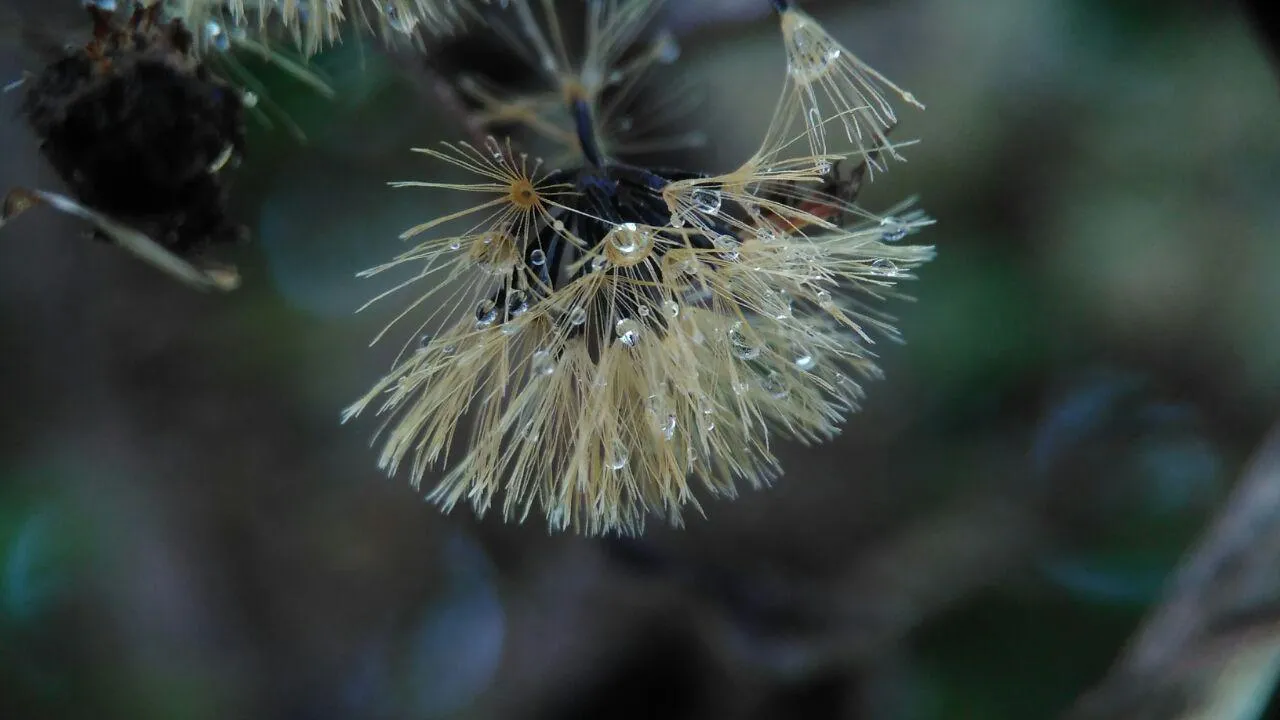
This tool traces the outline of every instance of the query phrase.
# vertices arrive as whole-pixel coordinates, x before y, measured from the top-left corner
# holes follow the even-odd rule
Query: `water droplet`
[[[621,344],[627,347],[634,347],[639,343],[642,330],[642,326],[635,319],[625,318],[618,321],[615,325],[615,333],[618,340]]]
[[[389,28],[396,31],[404,34],[408,34],[412,33],[418,22],[417,17],[401,15],[394,2],[387,2],[384,7],[384,14]]]
[[[735,395],[742,396],[748,393],[750,389],[748,384],[740,380],[736,380],[731,383],[731,387]]]
[[[422,335],[419,340],[418,347],[418,352],[425,352],[428,348],[432,340],[432,335],[428,333]]]
[[[249,91],[244,91],[241,98],[243,104],[246,109],[250,109],[254,108],[258,105],[259,99],[258,95],[256,93]]]
[[[555,232],[559,234],[564,234],[566,231],[566,226],[564,222],[559,219],[553,220],[552,226]]]
[[[227,51],[230,47],[230,37],[225,31],[221,24],[215,21],[210,20],[205,25],[204,33],[205,39],[209,46],[219,51]]]
[[[831,162],[825,159],[820,159],[816,164],[815,168],[819,174],[826,175],[830,173],[833,167]]]
[[[730,235],[720,235],[713,240],[713,244],[718,251],[721,258],[728,261],[736,261],[740,258],[740,254],[738,250],[740,243],[736,238]]]
[[[617,471],[625,468],[629,460],[629,451],[625,445],[621,440],[614,440],[612,443],[606,458],[606,465],[609,469]]]
[[[568,312],[568,319],[571,325],[576,327],[584,324],[587,319],[587,311],[583,308],[579,306],[575,306]]]
[[[556,365],[555,360],[551,353],[545,349],[539,349],[533,353],[531,360],[532,371],[537,375],[548,376],[554,374],[556,370]]]
[[[656,39],[653,48],[653,53],[656,60],[661,63],[666,64],[672,64],[680,57],[681,49],[673,34],[668,31],[663,31]]]
[[[535,267],[540,267],[546,264],[546,256],[544,251],[540,249],[534,249],[530,254],[529,263]]]
[[[593,271],[598,272],[604,271],[608,266],[608,260],[602,255],[598,255],[591,260],[591,267]]]
[[[761,353],[761,348],[753,344],[745,334],[743,330],[744,326],[743,321],[737,321],[731,327],[728,333],[732,349],[735,356],[741,360],[752,360],[758,357]]]
[[[660,429],[662,432],[664,438],[669,441],[673,439],[677,428],[677,417],[673,414],[668,414],[664,420],[662,420]]]
[[[650,306],[642,304],[637,309],[637,314],[641,317],[648,317],[651,313]]]
[[[460,240],[455,239],[449,243],[449,249],[454,251],[461,250],[462,244]]]
[[[680,306],[676,301],[668,299],[663,302],[663,309],[666,316],[672,319],[674,319],[678,317],[680,313]]]
[[[773,399],[782,399],[788,396],[789,392],[785,380],[781,374],[776,371],[770,371],[761,381],[761,386]]]
[[[502,148],[499,142],[494,137],[490,136],[485,138],[484,143],[485,148],[490,154],[495,161],[502,161],[504,156]]]
[[[634,120],[629,116],[623,116],[617,120],[617,129],[621,132],[628,132],[634,127]]]
[[[887,243],[892,243],[897,242],[905,238],[909,231],[909,227],[895,218],[891,216],[882,219],[880,223],[881,229],[881,241]]]
[[[880,258],[871,263],[871,269],[873,274],[885,277],[895,277],[899,275],[899,271],[896,265],[893,261],[884,258]]]
[[[513,319],[527,312],[529,308],[528,295],[525,291],[518,289],[514,289],[508,294],[507,301],[507,313],[508,317]]]
[[[487,299],[478,303],[475,314],[476,320],[475,329],[480,330],[492,326],[496,321],[498,315],[496,305],[492,300]]]
[[[685,226],[686,220],[683,215],[677,212],[672,214],[669,219],[669,225],[674,228],[681,228]]]
[[[770,310],[772,315],[775,320],[784,321],[793,318],[793,301],[790,295],[785,289],[781,289],[773,296]]]
[[[788,64],[788,71],[801,82],[807,84],[819,79],[840,59],[841,49],[832,43],[807,35],[812,31],[804,27],[798,27],[792,38],[796,52],[792,53]]]
[[[816,366],[816,360],[810,350],[796,343],[793,347],[794,364],[800,370],[807,371]]]
[[[722,198],[719,191],[708,189],[697,189],[690,195],[695,208],[699,212],[708,215],[713,215],[719,212],[722,204]]]
[[[815,300],[819,306],[825,309],[830,309],[834,304],[833,298],[830,292],[819,289],[814,296]]]
[[[647,252],[653,242],[650,232],[634,223],[628,222],[616,226],[609,232],[608,239],[612,248],[618,252],[624,259],[637,259]]]

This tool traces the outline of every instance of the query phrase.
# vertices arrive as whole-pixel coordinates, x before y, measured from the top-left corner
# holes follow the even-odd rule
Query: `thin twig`
[[[1078,703],[1068,716],[1073,720],[1160,718],[1243,720],[1256,717],[1262,710],[1258,698],[1264,698],[1280,670],[1280,537],[1280,427],[1276,425],[1199,544],[1185,560],[1168,587],[1164,601],[1148,616],[1105,680]]]

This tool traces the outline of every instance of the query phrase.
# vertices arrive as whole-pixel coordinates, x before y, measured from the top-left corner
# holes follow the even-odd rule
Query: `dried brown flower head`
[[[139,8],[125,20],[92,4],[88,9],[94,24],[92,40],[55,60],[25,84],[21,110],[40,143],[41,152],[71,191],[72,198],[37,190],[17,189],[6,199],[0,224],[33,205],[43,204],[91,221],[99,237],[112,241],[196,287],[231,288],[238,282],[234,270],[194,261],[207,247],[242,240],[247,231],[226,214],[227,185],[223,171],[245,151],[244,105],[241,93],[214,76],[193,52],[195,39],[180,21],[162,22],[157,11]]]

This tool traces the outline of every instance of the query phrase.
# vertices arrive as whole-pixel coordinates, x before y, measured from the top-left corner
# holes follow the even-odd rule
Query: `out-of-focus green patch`
[[[918,715],[921,720],[1018,720],[1055,717],[1094,682],[1141,615],[1132,609],[1111,609],[1049,602],[1031,603],[1026,598],[986,597],[921,633],[916,643],[921,685],[925,688],[930,712]]]
[[[75,631],[75,601],[84,592],[79,583],[93,558],[94,539],[91,524],[60,499],[58,473],[52,469],[0,467],[0,706],[18,714],[3,717],[54,717],[82,681],[84,668],[76,668],[66,657],[66,638]]]
[[[91,558],[92,539],[87,527],[75,513],[57,500],[58,481],[52,472],[10,469],[0,471],[0,627],[21,628],[39,624],[55,611],[74,583],[74,576]]]
[[[1139,374],[1110,372],[1082,379],[1056,399],[1036,426],[1028,458],[1035,482],[1057,494],[1052,500],[1058,522],[1071,530],[1041,563],[1046,576],[1078,597],[1104,603],[1143,604],[1156,598],[1165,580],[1224,496],[1227,487],[1222,452],[1202,431],[1194,406],[1166,401]]]
[[[921,280],[907,289],[918,298],[918,303],[895,307],[909,344],[909,352],[896,352],[894,362],[909,364],[913,376],[930,385],[919,394],[937,399],[942,404],[974,402],[985,405],[1025,371],[1044,362],[1049,351],[1049,328],[1043,320],[1046,314],[1033,281],[1013,259],[952,234],[935,260],[920,270]]]
[[[1117,50],[1148,42],[1164,43],[1174,38],[1192,34],[1203,15],[1203,4],[1189,0],[1076,0],[1066,4],[1071,12],[1069,16],[1074,34],[1080,37],[1087,37],[1098,43],[1094,49],[1107,48]]]
[[[248,144],[256,156],[273,148],[286,152],[300,141],[310,144],[348,122],[351,114],[373,102],[389,103],[394,95],[403,98],[403,88],[398,92],[387,92],[396,86],[394,70],[384,54],[363,37],[355,36],[351,40],[305,60],[290,51],[286,43],[276,50],[281,57],[266,56],[254,49],[241,48],[230,54],[212,58],[211,63],[220,75],[256,97],[256,105],[250,109]]]

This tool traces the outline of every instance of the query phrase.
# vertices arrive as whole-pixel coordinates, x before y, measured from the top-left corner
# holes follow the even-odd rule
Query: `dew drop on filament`
[[[708,215],[714,215],[718,213],[722,204],[722,200],[721,195],[718,191],[709,189],[697,189],[690,195],[695,208],[699,212]]]
[[[908,226],[893,217],[886,217],[880,221],[881,231],[881,241],[887,243],[892,243],[897,242],[905,238],[909,231]]]
[[[629,460],[629,452],[627,448],[621,440],[614,440],[611,445],[607,454],[606,460],[606,464],[609,469],[617,471],[625,468]]]
[[[230,38],[221,24],[215,21],[210,20],[205,25],[204,34],[206,40],[211,47],[219,51],[227,51],[230,47]],[[100,7],[102,3],[98,3]]]
[[[728,333],[731,346],[735,357],[741,360],[752,360],[758,358],[761,353],[761,349],[750,341],[743,332],[744,325],[740,320],[733,324]]]
[[[621,344],[627,347],[634,347],[639,343],[641,335],[642,329],[641,325],[635,319],[625,318],[618,321],[615,325],[615,333],[618,340]]]
[[[477,306],[475,316],[476,317],[475,328],[479,330],[487,328],[491,326],[496,322],[498,313],[495,303],[491,300],[486,299],[480,302]]]
[[[773,399],[784,399],[789,393],[785,380],[779,372],[775,371],[770,371],[761,381],[761,386]]]
[[[532,369],[536,375],[547,376],[554,374],[556,370],[555,360],[547,349],[541,349],[534,352],[531,359]]]

